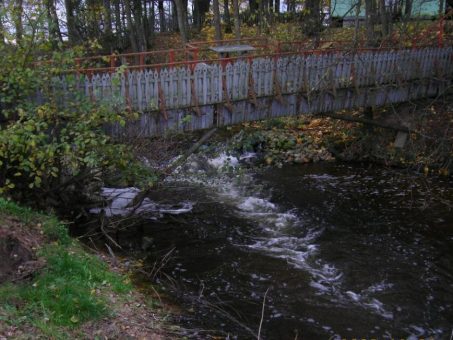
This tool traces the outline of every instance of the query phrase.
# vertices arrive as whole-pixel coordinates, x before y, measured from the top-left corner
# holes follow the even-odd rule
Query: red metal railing
[[[75,59],[76,68],[80,70],[91,68],[105,68],[107,67],[113,70],[122,65],[129,67],[136,66],[144,68],[150,65],[158,63],[166,63],[171,64],[177,61],[182,61],[187,60],[189,51],[184,48],[180,49],[175,49],[154,51],[107,55],[101,56],[95,56]]]
[[[449,41],[452,37],[449,35],[445,36],[445,25],[448,19],[453,18],[453,9],[450,9],[446,14],[439,18],[438,22],[436,22],[431,25],[420,34],[413,39],[412,44],[415,47],[421,43],[422,45],[426,39],[432,39],[431,35],[437,36],[437,45],[441,48],[444,44],[445,40]]]
[[[260,57],[273,58],[303,55],[301,56],[313,55],[317,55],[340,54],[346,50],[343,48],[331,48],[329,49],[309,49],[300,51],[278,52],[257,55],[253,54],[244,56],[238,56],[232,57],[201,60],[194,60],[176,61],[172,63],[166,63],[168,62],[145,65],[129,65],[126,70],[127,71],[154,69],[158,71],[163,68],[168,67],[187,66],[193,68],[197,63],[214,64],[220,64],[224,66],[229,63],[239,60],[246,60],[250,62],[255,58]],[[112,72],[112,68],[110,67],[77,69],[66,71],[70,73],[76,72],[80,74],[92,75]],[[355,50],[360,53],[375,51],[390,51],[396,48],[392,46],[388,46],[384,47],[361,47]],[[427,45],[412,47],[417,48],[433,47],[432,43],[431,45]]]
[[[267,57],[274,58],[279,56],[300,55],[335,53],[347,50],[355,52],[378,50],[387,50],[404,46],[394,33],[382,41],[379,47],[367,47],[364,38],[357,41],[341,40],[315,40],[311,39],[296,41],[274,41],[261,37],[225,40],[201,41],[189,42],[184,48],[120,54],[102,55],[75,59],[75,69],[68,71],[80,74],[88,74],[114,72],[121,66],[125,66],[127,70],[159,69],[163,67],[174,66],[188,66],[192,67],[201,62],[210,64],[220,62],[224,65],[229,62],[236,60],[248,58],[249,62],[252,58],[261,57]],[[445,34],[445,25],[448,18],[453,17],[453,10],[450,10],[447,14],[440,18],[438,23],[431,25],[412,41],[412,48],[436,45],[442,46],[452,38],[451,34]],[[256,49],[246,56],[219,58],[218,54],[209,48],[219,44],[225,45],[242,44],[248,43]],[[51,63],[51,61],[42,61],[41,63]]]

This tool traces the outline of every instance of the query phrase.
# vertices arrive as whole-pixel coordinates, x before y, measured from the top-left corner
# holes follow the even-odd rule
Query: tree
[[[223,2],[224,8],[224,15],[225,29],[225,33],[230,33],[232,32],[232,28],[231,19],[230,13],[228,0],[224,0]]]
[[[5,35],[3,23],[3,20],[2,22],[4,7],[3,0],[0,0],[0,35],[0,45],[4,43]]]
[[[178,22],[176,5],[175,0],[171,0],[170,2],[171,22],[170,20],[167,29],[168,31],[179,32],[179,27]]]
[[[210,4],[210,0],[193,0],[194,9],[193,14],[193,21],[195,28],[199,31],[200,31],[205,21],[206,13],[208,13]]]
[[[76,28],[75,9],[76,5],[75,2],[77,0],[65,0],[66,20],[67,29],[69,42],[73,44],[77,43],[79,40],[79,35]]]
[[[187,8],[184,4],[183,0],[174,0],[176,7],[177,16],[178,24],[179,29],[181,38],[184,44],[188,42],[187,18]]]
[[[385,0],[379,0],[379,10],[381,25],[383,38],[389,35],[391,30],[391,17],[390,15],[391,11],[386,9]]]
[[[154,36],[155,18],[155,11],[154,2],[151,0],[150,3],[149,9],[147,14],[145,10],[145,18],[146,23],[145,36],[147,39],[147,43],[148,47],[152,46]],[[145,2],[145,8],[146,10],[146,0],[144,0]],[[147,16],[147,21],[146,19]]]
[[[129,38],[130,46],[131,46],[133,51],[138,51],[138,45],[136,39],[136,34],[134,28],[135,28],[132,19],[131,1],[125,1],[125,9],[127,21],[127,29]]]
[[[359,32],[360,24],[359,20],[361,5],[362,1],[361,0],[357,0],[357,2],[355,6],[355,11],[354,36],[354,43],[356,47],[358,46],[359,42]]]
[[[163,0],[159,0],[158,3],[159,22],[159,26],[160,32],[165,32],[166,30],[165,14],[164,9],[164,4]]]
[[[274,0],[274,12],[276,13],[280,13],[280,0]]]
[[[137,51],[146,51],[147,47],[147,41],[145,35],[145,29],[146,15],[144,18],[144,8],[142,4],[141,0],[136,0],[133,2],[134,6],[134,14],[133,18],[134,20],[133,24],[134,28],[134,32],[137,43],[138,49]]]
[[[239,7],[238,0],[232,0],[233,5],[233,9],[234,23],[235,37],[236,39],[240,39],[241,37],[240,24]]]
[[[16,42],[20,45],[22,41],[23,33],[23,0],[16,0],[14,3],[13,13],[14,23],[15,28]]]
[[[375,5],[373,0],[365,0],[365,20],[366,30],[367,44],[370,46],[374,46],[375,42],[374,25],[375,9]]]
[[[412,12],[412,8],[413,0],[405,0],[405,5],[404,16],[407,21],[410,17]]]
[[[103,17],[105,18],[104,23],[105,21],[104,34],[104,40],[110,53],[113,49],[114,41],[113,43],[114,38],[112,30],[112,20],[111,1],[109,0],[104,0],[103,13]]]
[[[305,4],[306,10],[306,14],[304,18],[304,32],[309,36],[318,38],[322,28],[321,7],[320,0],[306,0]]]
[[[217,0],[213,0],[212,2],[214,17],[215,37],[216,40],[222,40],[222,36],[221,23],[219,5],[219,1]]]
[[[54,0],[46,0],[45,2],[47,18],[48,23],[49,37],[51,41],[54,45],[59,42],[63,42],[62,35],[60,29],[56,8]]]

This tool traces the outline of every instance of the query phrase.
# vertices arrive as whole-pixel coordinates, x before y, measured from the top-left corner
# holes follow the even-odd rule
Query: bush
[[[129,175],[135,174],[129,170],[136,165],[133,157],[125,146],[114,142],[105,132],[105,125],[118,124],[124,125],[126,120],[134,118],[134,114],[120,111],[106,103],[93,103],[68,83],[72,92],[70,96],[59,91],[55,81],[63,73],[74,67],[74,57],[78,55],[77,51],[54,52],[52,56],[54,63],[33,64],[30,50],[25,43],[22,47],[0,47],[0,67],[2,71],[0,76],[1,104],[3,123],[0,127],[0,194],[8,194],[17,200],[33,202],[40,207],[60,205],[89,197],[102,183],[103,179],[111,174],[127,170]],[[139,171],[140,176],[147,176]]]

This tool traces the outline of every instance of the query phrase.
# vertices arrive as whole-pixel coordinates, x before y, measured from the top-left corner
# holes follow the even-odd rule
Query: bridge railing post
[[[169,59],[169,63],[172,64],[175,62],[175,52],[172,48],[169,52],[169,56],[168,54]]]
[[[80,75],[81,63],[80,59],[78,57],[75,61],[76,67],[76,71],[77,75]]]
[[[444,17],[441,17],[439,21],[438,39],[438,47],[443,47],[443,43],[444,27]]]
[[[144,69],[145,61],[145,54],[142,52],[141,54],[140,52],[139,59],[140,70],[143,70]]]
[[[116,59],[116,57],[113,53],[110,57],[110,68],[111,68],[110,72],[113,73],[115,69]]]

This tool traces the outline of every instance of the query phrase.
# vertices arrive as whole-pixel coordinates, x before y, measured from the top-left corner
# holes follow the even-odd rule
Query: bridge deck
[[[112,127],[112,133],[117,134],[125,133],[144,136],[159,135],[169,130],[178,131],[195,130],[266,118],[332,111],[363,106],[376,106],[406,101],[436,94],[453,83],[453,46],[399,49],[372,49],[356,51],[326,51],[289,53],[258,57],[240,57],[202,62],[178,63],[148,69],[132,68],[120,73],[101,72],[90,74],[80,74],[76,77],[66,75],[56,79],[55,88],[64,91],[60,101],[75,94],[68,90],[71,82],[72,88],[101,103],[105,102],[119,109],[129,108],[143,113],[138,121],[129,123],[126,128]]]

